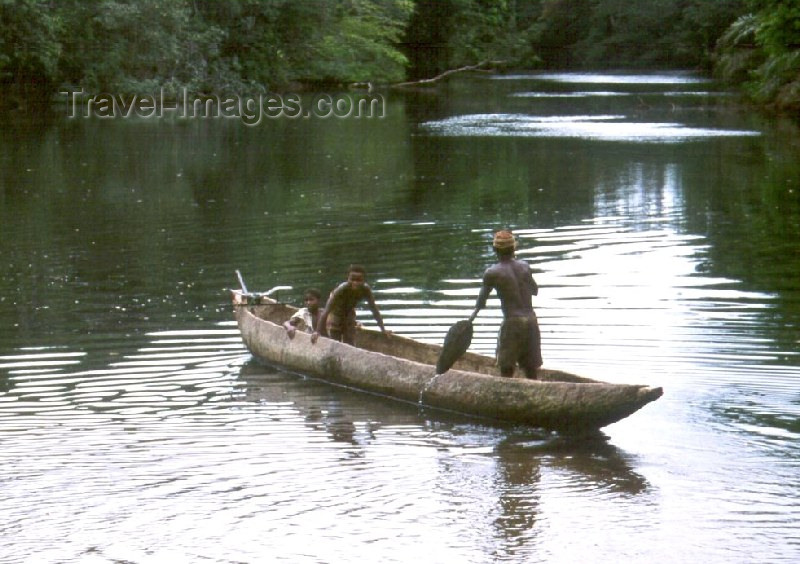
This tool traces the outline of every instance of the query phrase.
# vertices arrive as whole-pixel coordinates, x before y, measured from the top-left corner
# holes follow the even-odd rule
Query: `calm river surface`
[[[66,109],[42,124],[5,118],[0,133],[0,560],[4,563],[297,562],[797,562],[800,549],[800,132],[789,124],[756,116],[711,83],[686,75],[546,75],[462,78],[435,91],[387,92],[383,119],[270,119],[253,128],[233,119],[69,119]],[[603,380],[664,386],[664,397],[595,437],[574,439],[527,428],[498,427],[346,390],[255,364],[241,345],[226,294],[240,268],[251,291],[290,284],[278,297],[297,303],[308,285],[330,290],[351,262],[364,263],[390,330],[439,343],[450,324],[470,313],[482,271],[492,262],[491,232],[499,227],[513,227],[541,288],[535,303],[543,333],[544,364]],[[473,350],[492,354],[501,313],[495,300],[478,318]]]

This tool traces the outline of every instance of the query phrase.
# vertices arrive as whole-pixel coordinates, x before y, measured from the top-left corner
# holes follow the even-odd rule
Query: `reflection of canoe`
[[[387,335],[359,328],[356,339],[358,348],[321,337],[316,344],[311,344],[309,335],[300,333],[290,340],[281,325],[296,309],[263,297],[256,297],[233,290],[233,301],[239,328],[245,345],[256,358],[294,371],[358,389],[437,408],[503,421],[560,430],[577,430],[596,429],[623,419],[662,395],[662,389],[639,385],[609,384],[554,370],[540,370],[540,380],[534,381],[518,378],[503,378],[498,375],[492,358],[467,352],[446,374],[435,377],[435,365],[442,347],[425,344],[396,335]]]

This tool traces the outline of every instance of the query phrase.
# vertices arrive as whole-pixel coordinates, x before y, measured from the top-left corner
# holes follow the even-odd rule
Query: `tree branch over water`
[[[436,83],[445,78],[458,73],[474,71],[489,71],[488,66],[498,66],[504,64],[506,61],[486,61],[473,65],[469,65],[447,70],[436,76],[419,80],[397,83],[390,86],[395,87],[403,87],[421,85],[428,85]]]

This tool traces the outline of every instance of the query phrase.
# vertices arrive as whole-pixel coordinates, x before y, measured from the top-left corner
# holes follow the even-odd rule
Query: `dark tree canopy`
[[[743,82],[753,97],[764,103],[792,109],[800,96],[800,4],[795,0],[459,0],[92,0],[0,0],[0,85],[3,108],[49,99],[64,86],[80,87],[88,92],[141,93],[162,89],[170,93],[182,88],[198,93],[254,93],[303,84],[390,83],[435,76],[447,70],[487,62],[507,68],[614,69],[690,68],[715,71],[724,79]]]

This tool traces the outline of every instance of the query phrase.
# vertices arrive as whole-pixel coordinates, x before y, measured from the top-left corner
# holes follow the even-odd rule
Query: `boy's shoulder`
[[[332,291],[333,294],[337,294],[348,289],[349,287],[349,283],[345,281],[336,286]]]

